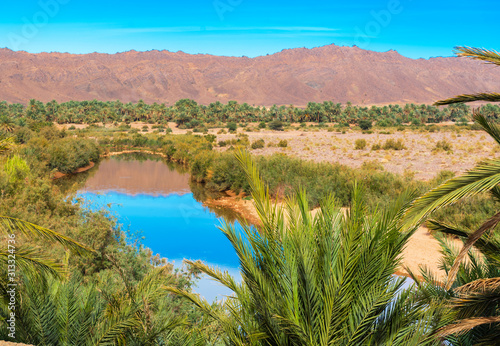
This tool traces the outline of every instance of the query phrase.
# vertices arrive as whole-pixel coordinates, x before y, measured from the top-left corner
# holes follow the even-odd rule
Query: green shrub
[[[355,150],[362,150],[366,148],[367,144],[366,140],[364,139],[357,139],[355,142]]]
[[[223,140],[222,140],[218,142],[219,147],[225,147],[227,144],[227,142]]]
[[[370,130],[368,129],[372,128],[372,124],[371,120],[369,120],[363,119],[365,120],[360,120],[358,123],[359,127],[363,130]]]
[[[237,124],[234,122],[229,122],[228,124],[227,122],[227,127],[229,131],[234,132],[237,130]]]
[[[386,150],[401,150],[406,149],[406,148],[402,139],[393,140],[392,138],[387,140],[386,141],[383,146],[383,149]]]
[[[217,138],[216,135],[210,134],[208,134],[203,137],[210,143],[214,143],[214,142],[216,139]]]
[[[452,150],[452,144],[445,139],[442,140],[437,142],[433,150],[436,151],[441,151],[451,152]]]
[[[272,120],[268,125],[269,128],[274,131],[283,131],[283,123],[281,121],[277,120]]]
[[[375,143],[374,145],[373,143],[371,150],[376,151],[382,149],[382,145],[381,147],[380,143]]]
[[[278,147],[282,147],[283,148],[288,146],[288,144],[287,140],[280,140],[278,144]]]
[[[255,141],[251,144],[251,148],[253,149],[257,149],[264,148],[265,146],[265,141],[262,139],[260,139]]]
[[[266,127],[266,123],[264,122],[260,122],[258,126],[260,129],[265,129]]]

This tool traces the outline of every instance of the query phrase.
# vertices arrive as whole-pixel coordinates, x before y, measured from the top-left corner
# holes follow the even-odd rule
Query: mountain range
[[[275,54],[253,58],[216,56],[201,54],[193,55],[182,52],[154,51],[139,52],[135,51],[113,54],[30,53],[0,48],[0,100],[11,102],[27,103],[31,98],[46,102],[54,99],[60,102],[72,100],[120,100],[124,102],[136,102],[141,99],[148,103],[154,102],[172,104],[183,98],[193,99],[203,104],[219,101],[225,103],[230,100],[257,105],[269,106],[273,104],[303,106],[310,102],[331,101],[345,103],[349,101],[358,105],[377,105],[393,103],[429,103],[458,94],[491,91],[500,91],[500,70],[494,66],[464,58],[450,57],[439,57],[427,59],[413,59],[402,56],[397,51],[376,52],[354,47],[330,45],[311,49],[301,48],[287,49]]]

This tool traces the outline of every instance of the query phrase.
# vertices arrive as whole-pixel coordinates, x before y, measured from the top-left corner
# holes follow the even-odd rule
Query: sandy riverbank
[[[89,170],[95,166],[95,164],[94,162],[90,162],[90,164],[86,166],[78,168],[78,169],[71,173],[69,174],[75,174],[84,172],[88,170]],[[60,172],[56,172],[53,177],[54,179],[58,179],[68,175],[68,174]]]

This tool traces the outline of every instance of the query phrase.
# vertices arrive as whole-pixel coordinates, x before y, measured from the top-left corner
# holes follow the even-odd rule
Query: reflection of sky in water
[[[229,241],[217,227],[221,225],[221,219],[217,218],[215,214],[194,199],[192,193],[182,195],[154,196],[142,194],[135,195],[113,192],[98,194],[90,192],[79,193],[79,196],[90,202],[93,208],[109,207],[112,213],[116,215],[125,228],[129,227],[131,231],[141,231],[144,237],[143,244],[170,261],[175,261],[176,266],[181,265],[182,259],[201,260],[206,263],[217,266],[222,270],[227,270],[233,275],[239,277],[238,259],[234,250]],[[195,290],[210,301],[219,296],[226,295],[230,292],[208,278],[204,278],[199,281]]]

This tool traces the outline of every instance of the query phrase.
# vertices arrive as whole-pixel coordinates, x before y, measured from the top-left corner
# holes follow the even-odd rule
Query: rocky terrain
[[[321,102],[327,100],[344,103],[349,101],[361,105],[397,103],[429,103],[458,94],[485,91],[498,91],[500,87],[500,69],[469,59],[451,57],[447,58],[415,59],[406,58],[395,51],[379,53],[358,48],[331,45],[312,49],[299,48],[286,50],[272,55],[253,58],[204,55],[192,55],[181,52],[157,51],[140,52],[132,51],[110,55],[97,53],[78,55],[63,53],[45,53],[33,54],[0,49],[0,100],[25,103],[34,98],[46,102],[54,99],[60,102],[72,100],[120,100],[124,102],[135,102],[141,99],[149,103],[155,102],[172,104],[183,98],[190,98],[204,104],[216,101],[226,102],[232,100],[253,105],[292,104],[303,107],[308,101]]]

